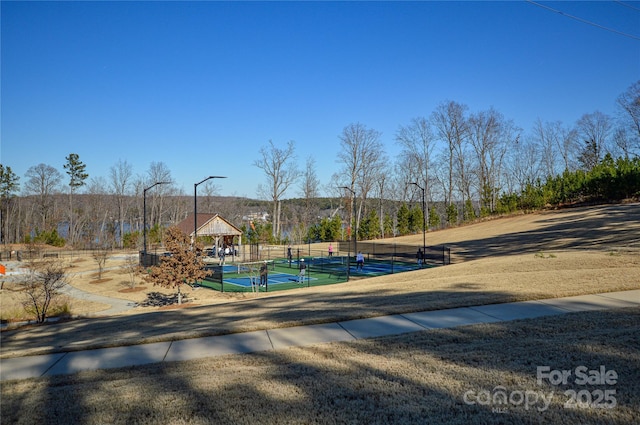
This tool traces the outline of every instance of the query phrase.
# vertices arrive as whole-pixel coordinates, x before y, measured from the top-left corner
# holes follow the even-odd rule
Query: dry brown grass
[[[318,288],[302,288],[273,295],[250,296],[244,300],[217,299],[216,304],[199,306],[189,304],[189,308],[159,312],[159,307],[137,308],[128,314],[96,319],[88,319],[4,332],[0,357],[74,350],[196,337],[378,316],[390,314],[505,302],[519,301],[634,289],[640,288],[640,255],[631,253],[614,255],[604,252],[580,252],[569,251],[555,253],[555,258],[542,258],[533,254],[475,260],[443,267],[374,278]],[[201,302],[200,295],[221,295],[213,291],[199,289],[189,297]],[[120,294],[137,296],[141,293]]]
[[[420,332],[401,336],[177,363],[2,383],[2,418],[10,423],[328,423],[605,423],[634,424],[640,405],[640,349],[637,333],[640,327],[640,308],[603,312],[580,313],[533,320]],[[9,356],[175,339],[449,307],[535,299],[640,288],[640,206],[633,204],[518,216],[429,234],[429,244],[450,243],[457,263],[450,266],[375,278],[319,288],[299,289],[273,295],[235,296],[202,289],[191,292],[193,307],[160,312],[155,308],[136,309],[126,314],[98,319],[87,319],[2,333],[1,356]],[[601,365],[616,370],[620,378],[615,386],[618,405],[613,409],[563,409],[566,389],[593,391],[612,387],[538,387],[535,374],[538,365],[559,369],[573,369],[581,364],[595,370]],[[471,406],[463,402],[465,390],[490,391],[499,384],[509,391],[555,391],[554,401],[546,412],[511,405],[503,413],[493,413],[490,406]],[[136,300],[146,292],[122,293],[124,277],[94,286],[79,273],[73,285],[109,296]],[[422,244],[421,234],[403,239],[402,243]]]
[[[478,325],[345,343],[335,343],[242,355],[235,355],[190,361],[2,383],[2,422],[20,424],[46,423],[123,424],[284,424],[425,424],[506,424],[530,423],[635,424],[640,403],[640,348],[636,334],[640,317],[638,308],[605,312],[590,312],[515,322]],[[570,370],[583,365],[592,370],[604,367],[618,374],[617,384],[579,386],[571,380],[564,386],[537,385],[536,366]],[[522,392],[554,394],[547,410],[541,401],[530,405],[468,405],[463,397],[468,391],[492,393],[498,385],[507,393]],[[616,407],[609,409],[590,407],[568,409],[563,405],[571,399],[566,390],[582,391],[615,390]]]

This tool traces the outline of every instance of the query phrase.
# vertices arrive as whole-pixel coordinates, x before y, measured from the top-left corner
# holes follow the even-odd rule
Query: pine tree
[[[408,207],[405,202],[403,203],[397,213],[397,231],[399,235],[405,235],[409,233],[409,228],[410,212]]]
[[[0,239],[4,243],[8,243],[9,205],[10,200],[15,192],[20,188],[18,183],[19,179],[13,172],[10,167],[0,164],[0,228],[2,236]]]
[[[83,162],[79,160],[79,155],[75,153],[70,153],[68,157],[64,158],[68,161],[64,166],[65,169],[70,178],[69,185],[70,189],[69,196],[69,232],[68,237],[72,245],[75,241],[74,216],[73,203],[73,195],[78,188],[82,187],[85,183],[85,180],[90,176],[85,172],[86,166]]]

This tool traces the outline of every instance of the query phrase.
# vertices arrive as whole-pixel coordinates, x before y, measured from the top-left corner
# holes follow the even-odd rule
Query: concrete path
[[[99,295],[80,290],[68,284],[67,284],[61,288],[60,292],[76,299],[98,302],[100,303],[109,305],[109,307],[104,310],[88,315],[91,317],[107,316],[120,313],[132,309],[136,307],[138,304],[132,301],[109,297]],[[24,325],[38,323],[34,320],[33,321],[17,322],[11,324],[13,325]],[[46,322],[55,322],[59,320],[59,317],[46,318]],[[0,328],[4,328],[8,326],[8,324],[1,324]]]
[[[116,298],[103,296],[81,290],[67,283],[61,288],[60,292],[74,298],[87,301],[91,301],[109,305],[109,307],[92,315],[95,317],[113,315],[127,311],[136,307],[137,303],[127,300]],[[12,262],[11,271],[7,272],[7,276],[20,276],[27,271]],[[98,270],[91,270],[87,271],[74,273],[74,276],[82,275],[96,272]],[[19,325],[35,323],[35,321],[16,322],[12,325]],[[47,321],[51,322],[59,320],[59,318],[47,318]],[[0,328],[4,328],[9,325],[3,323]],[[118,268],[117,267],[111,268],[106,268],[105,270]]]
[[[61,292],[70,296],[70,297],[82,300],[97,302],[110,305],[110,308],[98,312],[93,315],[97,316],[106,316],[123,312],[131,309],[137,306],[136,302],[116,298],[103,296],[80,290],[71,285],[67,284],[61,290]]]
[[[81,371],[114,368],[162,362],[189,360],[223,355],[275,350],[283,348],[394,335],[410,332],[467,325],[508,321],[577,312],[640,306],[640,290],[629,291],[531,301],[458,308],[445,310],[420,312],[330,323],[259,331],[193,339],[45,355],[0,359],[0,381],[64,374],[73,374]]]
[[[111,306],[104,310],[98,312],[93,316],[114,315],[134,308],[137,304],[132,301],[116,298],[103,296],[81,290],[67,283],[61,290],[61,292],[73,298],[88,301],[93,301]],[[22,263],[16,261],[4,262],[7,267],[7,271],[6,275],[12,280],[26,273],[27,270]],[[93,269],[80,272],[70,273],[70,277],[80,276],[97,273],[99,271]],[[110,270],[121,269],[117,266],[104,268],[103,271]],[[115,256],[111,259],[122,259],[128,256]],[[32,322],[23,322],[27,324]]]

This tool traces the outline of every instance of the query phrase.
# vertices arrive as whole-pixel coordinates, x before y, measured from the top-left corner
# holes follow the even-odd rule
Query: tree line
[[[609,201],[640,197],[640,81],[636,81],[617,97],[615,117],[596,111],[585,114],[572,125],[556,121],[537,120],[527,134],[495,108],[473,112],[464,104],[453,101],[443,101],[427,116],[414,118],[397,129],[393,140],[401,149],[394,159],[387,156],[380,132],[361,123],[350,123],[339,134],[340,147],[335,156],[340,169],[321,183],[313,157],[307,158],[303,169],[298,168],[294,140],[281,145],[269,140],[252,164],[264,172],[264,183],[257,186],[258,200],[235,197],[220,197],[218,187],[208,180],[199,189],[198,210],[205,212],[217,212],[247,232],[247,237],[270,242],[321,240],[345,240],[354,230],[361,240],[419,232],[424,225],[430,229],[456,225],[479,217],[576,203]],[[160,241],[162,229],[183,220],[192,210],[193,199],[173,185],[169,168],[163,162],[152,162],[144,174],[134,176],[131,164],[121,160],[111,167],[108,176],[90,177],[78,154],[70,153],[64,165],[65,176],[52,166],[41,163],[28,169],[21,183],[8,164],[0,164],[0,228],[2,244],[39,241],[83,247],[103,243],[139,247],[145,201],[149,236]],[[268,221],[254,220],[251,233],[248,217],[262,211],[269,211]]]

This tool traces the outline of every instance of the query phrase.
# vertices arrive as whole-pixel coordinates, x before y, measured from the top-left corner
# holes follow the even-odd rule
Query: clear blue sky
[[[192,194],[193,184],[212,174],[229,177],[216,182],[221,194],[255,197],[257,185],[265,181],[263,173],[252,165],[269,139],[284,147],[287,141],[294,140],[301,169],[310,154],[316,159],[318,177],[324,185],[338,168],[339,134],[346,125],[358,122],[382,132],[382,141],[390,157],[398,151],[393,138],[399,126],[418,116],[428,117],[438,104],[448,99],[467,104],[473,113],[493,106],[528,133],[537,118],[572,125],[581,115],[599,110],[613,115],[616,97],[640,77],[640,2],[543,2],[547,6],[635,37],[636,39],[580,22],[523,1],[488,2],[1,2],[1,104],[1,163],[10,167],[22,180],[28,168],[41,162],[56,167],[67,178],[62,167],[69,152],[79,154],[91,177],[109,176],[109,168],[122,159],[133,165],[134,174],[145,174],[151,162],[165,162],[178,186]],[[296,187],[287,196],[298,196]]]

